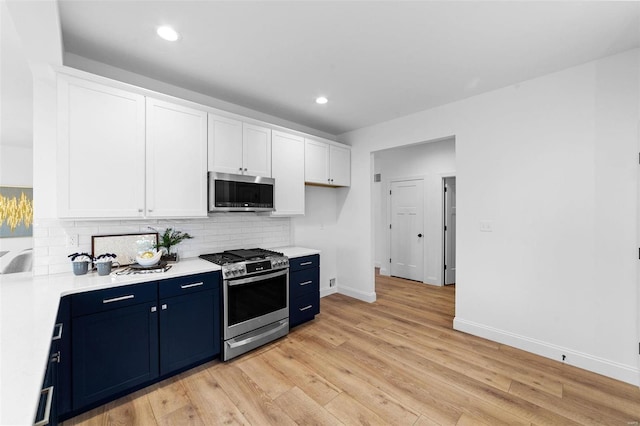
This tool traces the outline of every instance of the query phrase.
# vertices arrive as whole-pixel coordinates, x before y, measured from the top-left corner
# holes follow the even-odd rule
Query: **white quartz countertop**
[[[292,258],[307,256],[315,254],[320,254],[320,251],[315,249],[300,247],[281,247],[277,248],[270,249],[282,253],[287,257]]]
[[[51,340],[59,303],[61,296],[95,290],[221,270],[219,266],[198,258],[183,259],[166,272],[150,274],[98,276],[95,271],[78,277],[70,273],[41,276],[34,276],[26,274],[0,275],[0,425],[26,425],[33,424],[39,395],[47,364]],[[281,247],[273,249],[293,258],[321,253],[317,250],[295,247]]]

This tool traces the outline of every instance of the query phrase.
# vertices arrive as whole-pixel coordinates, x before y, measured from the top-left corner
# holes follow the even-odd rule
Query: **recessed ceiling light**
[[[316,98],[316,103],[319,104],[326,104],[328,101],[329,100],[325,97],[321,96],[321,97]]]
[[[162,26],[157,28],[157,32],[158,36],[168,41],[174,41],[178,40],[179,36],[179,35],[172,27],[168,26]]]

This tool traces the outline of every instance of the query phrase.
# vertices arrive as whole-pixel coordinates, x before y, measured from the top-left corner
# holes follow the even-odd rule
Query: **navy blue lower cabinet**
[[[312,255],[303,257],[290,259],[289,301],[290,323],[290,328],[313,319],[320,311],[320,299],[319,282],[320,278],[319,255]]]
[[[158,283],[160,322],[160,372],[162,376],[180,371],[192,365],[209,360],[220,353],[220,272],[214,272],[187,276],[163,280]]]
[[[102,311],[97,313],[72,318],[72,390],[74,410],[78,410],[150,381],[159,376],[158,338],[158,317],[156,300]]]
[[[58,372],[56,383],[56,393],[57,411],[58,415],[62,416],[71,411],[72,407],[71,392],[71,298],[68,295],[60,300],[59,308],[53,335],[52,345],[55,349],[52,353],[52,357],[56,359]]]
[[[211,359],[220,352],[219,310],[217,308],[219,301],[218,289],[172,297],[160,300],[160,374],[164,375],[179,370],[203,360]]]

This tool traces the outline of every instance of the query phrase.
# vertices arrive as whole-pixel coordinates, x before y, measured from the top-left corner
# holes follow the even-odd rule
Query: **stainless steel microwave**
[[[274,187],[275,181],[273,178],[208,172],[208,208],[209,212],[238,212],[271,211],[275,211],[274,200]]]

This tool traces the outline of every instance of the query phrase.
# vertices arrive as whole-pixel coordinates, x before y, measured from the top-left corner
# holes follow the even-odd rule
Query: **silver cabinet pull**
[[[153,209],[147,209],[148,212],[151,213],[153,212]]]
[[[167,304],[162,304],[161,308],[162,310],[166,310],[167,308]]]
[[[54,388],[53,386],[41,390],[41,395],[46,393],[47,395],[46,403],[45,408],[43,415],[43,419],[40,420],[34,423],[34,426],[44,426],[49,424],[50,422],[51,410]]]
[[[131,294],[132,295],[128,295],[114,298],[110,299],[103,299],[103,304],[104,304],[121,301],[129,299],[133,299],[135,296]]]
[[[314,282],[311,280],[309,281],[303,282],[298,285],[303,286],[305,286],[309,284],[311,284]]]
[[[141,209],[138,209],[138,212],[141,213],[143,212],[143,209],[139,208]]]
[[[305,266],[310,265],[314,262],[311,261],[307,261],[309,262],[304,262],[299,265],[301,266]]]
[[[157,311],[157,307],[156,306],[152,306],[154,307],[151,307],[151,312],[155,312]]]
[[[62,352],[58,351],[57,352],[51,355],[50,362],[55,362],[60,363],[61,357],[61,353]]]
[[[195,287],[204,285],[204,283],[202,282],[197,282],[199,283],[194,283],[185,285],[181,285],[181,289],[185,289]]]
[[[52,339],[53,340],[59,340],[62,338],[63,330],[63,323],[56,323],[54,327],[54,335]],[[55,332],[56,328],[57,330],[57,335]]]
[[[305,311],[312,308],[314,306],[312,305],[308,305],[308,306],[301,308],[299,308],[299,311]]]

